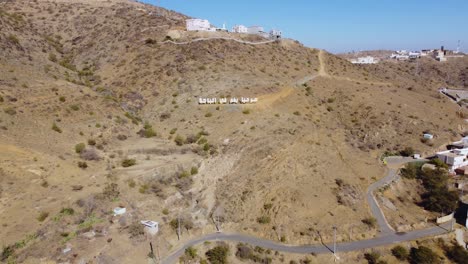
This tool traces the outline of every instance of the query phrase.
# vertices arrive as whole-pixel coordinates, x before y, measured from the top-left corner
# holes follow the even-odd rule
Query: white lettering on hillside
[[[253,98],[243,97],[239,98],[241,99],[234,97],[229,99],[227,98],[199,98],[198,101],[199,104],[228,104],[226,103],[233,104],[239,104],[237,103],[246,104],[253,104],[258,102],[258,98]]]

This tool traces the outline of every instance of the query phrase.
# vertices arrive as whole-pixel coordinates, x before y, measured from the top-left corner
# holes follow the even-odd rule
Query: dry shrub
[[[86,150],[81,151],[80,156],[82,159],[90,161],[91,160],[95,161],[100,160],[100,157],[98,153],[95,149],[91,148],[84,149]]]

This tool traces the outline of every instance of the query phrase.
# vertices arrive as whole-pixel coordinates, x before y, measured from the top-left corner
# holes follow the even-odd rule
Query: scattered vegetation
[[[88,167],[87,163],[83,161],[79,161],[78,163],[78,167],[84,169],[86,169]]]
[[[415,264],[430,264],[437,263],[440,257],[429,248],[424,246],[420,246],[419,248],[411,248],[410,253],[409,259],[410,263]]]
[[[141,137],[148,138],[155,137],[157,134],[154,130],[152,126],[147,122],[145,122],[143,129],[138,132],[138,133]]]
[[[211,264],[224,264],[228,263],[227,260],[227,259],[229,252],[229,247],[226,245],[219,245],[207,251],[205,254]]]
[[[127,159],[129,158],[122,160],[121,164],[123,168],[124,167],[130,167],[136,165],[136,160],[134,159]]]
[[[185,144],[186,140],[183,136],[180,135],[176,135],[175,139],[174,140],[175,143],[179,146],[181,146]]]
[[[58,133],[62,133],[62,129],[58,127],[56,123],[54,122],[52,126],[52,130],[58,132]]]
[[[262,216],[257,218],[257,222],[261,224],[269,224],[271,222],[271,218],[268,216]]]
[[[45,221],[45,220],[49,215],[49,213],[44,211],[42,212],[40,212],[39,216],[37,218],[38,221],[41,222]]]
[[[371,228],[375,228],[377,224],[377,220],[373,217],[370,217],[363,219],[362,222]]]
[[[80,144],[75,145],[75,152],[79,154],[83,152],[82,151],[86,148],[86,145],[83,143],[78,143]]]
[[[402,261],[406,260],[407,259],[409,255],[409,251],[404,247],[399,245],[394,247],[391,250],[393,256],[394,256],[398,259]]]

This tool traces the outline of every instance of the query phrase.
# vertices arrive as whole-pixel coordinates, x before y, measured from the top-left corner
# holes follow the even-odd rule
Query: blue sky
[[[332,52],[342,52],[375,49],[405,49],[414,50],[426,48],[436,48],[442,45],[449,49],[456,49],[457,41],[461,40],[461,50],[468,52],[468,0],[404,0],[323,0],[319,1],[309,0],[271,1],[239,0],[234,1],[180,0],[160,0],[160,6],[194,17],[207,19],[213,24],[221,27],[224,21],[230,29],[234,24],[255,25],[262,25],[268,30],[272,28],[281,29],[286,37],[296,39],[308,46],[325,49]],[[145,2],[157,5],[158,0],[142,0]]]

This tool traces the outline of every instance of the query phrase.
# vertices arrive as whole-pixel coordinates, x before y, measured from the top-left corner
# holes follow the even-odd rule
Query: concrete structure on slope
[[[456,169],[466,166],[468,166],[468,157],[467,159],[468,152],[468,148],[464,148],[462,149],[456,149],[445,151],[439,152],[436,154],[437,158],[438,158],[448,165],[449,172],[454,173]]]
[[[370,56],[365,56],[367,57],[360,57],[356,59],[351,60],[351,63],[356,64],[376,64],[378,62],[374,57]]]
[[[186,27],[187,31],[216,31],[216,28],[211,26],[211,25],[208,20],[204,19],[187,19],[186,22]]]

